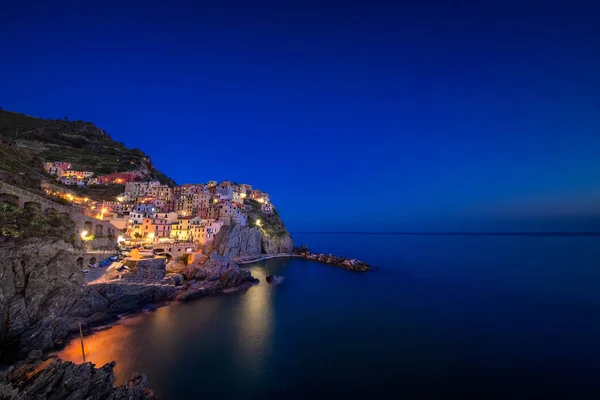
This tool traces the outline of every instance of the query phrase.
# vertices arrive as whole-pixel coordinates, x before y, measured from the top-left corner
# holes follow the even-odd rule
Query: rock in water
[[[114,386],[115,377],[113,370],[116,362],[109,363],[100,368],[95,368],[94,364],[89,362],[77,365],[71,362],[64,362],[58,357],[42,357],[40,351],[33,351],[27,359],[0,373],[0,398],[8,400],[47,399],[71,399],[75,400],[84,399],[135,400],[156,399],[154,393],[147,388],[147,379],[145,375],[137,373],[124,385],[118,387]]]

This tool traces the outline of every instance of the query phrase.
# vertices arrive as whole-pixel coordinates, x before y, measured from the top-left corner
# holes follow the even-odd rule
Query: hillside
[[[175,181],[154,168],[148,156],[140,150],[127,148],[123,143],[115,141],[104,131],[91,123],[82,121],[54,120],[33,117],[0,109],[0,137],[2,141],[2,154],[0,154],[0,169],[3,179],[10,178],[28,187],[41,179],[37,174],[45,175],[42,166],[43,161],[64,161],[72,163],[72,169],[91,171],[97,176],[119,171],[141,171],[146,179],[154,179],[174,187]],[[95,189],[101,197],[102,190]]]

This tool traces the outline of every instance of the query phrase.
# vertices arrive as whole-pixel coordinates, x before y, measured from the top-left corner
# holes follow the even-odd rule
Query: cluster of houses
[[[249,184],[238,184],[228,181],[221,182],[211,181],[206,184],[186,184],[172,188],[157,181],[145,182],[126,182],[124,192],[113,201],[100,202],[95,206],[96,218],[111,222],[114,226],[122,230],[131,239],[149,242],[172,241],[192,242],[198,245],[203,245],[212,241],[223,225],[237,224],[245,227],[247,220],[247,208],[252,206],[245,203],[245,199],[252,199],[259,203],[263,214],[273,213],[273,206],[267,193],[254,189]]]
[[[86,197],[80,197],[77,193],[48,182],[43,183],[43,189],[49,195],[62,198],[88,215],[109,222],[122,231],[124,239],[149,243],[164,242],[184,242],[201,246],[212,241],[223,225],[235,224],[245,226],[247,222],[248,208],[259,205],[263,214],[272,214],[274,210],[268,194],[247,184],[239,184],[229,181],[218,182],[210,181],[205,184],[186,184],[172,188],[157,181],[143,181],[139,173],[135,171],[119,172],[94,178],[92,172],[72,170],[69,162],[49,162],[44,165],[45,170],[62,183],[80,186],[96,184],[114,183],[124,185],[124,191],[112,201],[95,201]],[[248,204],[247,199],[255,200],[254,205]]]
[[[44,163],[44,170],[49,174],[55,177],[55,179],[64,184],[69,185],[73,185],[81,187],[89,185],[110,184],[123,184],[135,181],[140,180],[144,177],[139,171],[133,171],[115,172],[110,174],[94,177],[94,172],[75,170],[71,169],[72,165],[71,163],[58,161],[60,162],[48,162]]]

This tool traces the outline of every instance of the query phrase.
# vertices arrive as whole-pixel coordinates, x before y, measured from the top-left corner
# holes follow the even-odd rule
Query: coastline
[[[262,261],[270,259],[280,258],[284,258],[301,257],[301,256],[293,254],[281,253],[277,254],[265,256],[257,258],[249,259],[249,260],[242,258],[234,258],[233,261],[239,265],[244,265]]]
[[[108,329],[130,318],[138,317],[144,314],[153,312],[160,308],[185,302],[199,300],[205,297],[218,294],[231,294],[246,290],[261,282],[257,279],[251,281],[243,281],[233,286],[218,288],[207,288],[205,284],[197,285],[203,281],[196,281],[192,279],[187,282],[189,286],[175,286],[169,287],[168,293],[164,298],[146,303],[136,305],[120,313],[107,315],[103,318],[87,322],[84,326],[84,338],[98,331]],[[364,272],[372,268],[367,264],[362,262],[342,257],[320,254],[297,254],[280,253],[251,259],[235,258],[230,261],[240,266],[278,258],[297,258],[321,264],[337,266],[351,271]],[[73,331],[64,339],[51,348],[44,352],[44,354],[54,354],[78,337],[78,333]],[[137,282],[140,290],[154,290],[156,282]],[[103,285],[111,285],[115,286],[121,284],[127,285],[128,282],[113,281],[115,282],[104,282]],[[182,273],[169,273],[164,279],[170,279]],[[353,268],[354,264],[368,267]],[[355,261],[355,264],[350,263]]]
[[[292,254],[283,253],[270,255],[257,258],[248,259],[238,258],[232,260],[239,265],[242,265],[254,263],[270,259],[281,258],[298,258],[322,264],[336,266],[350,271],[363,272],[371,270],[373,268],[367,263],[359,260],[342,257],[334,256],[331,254],[311,254],[307,246],[304,245]]]

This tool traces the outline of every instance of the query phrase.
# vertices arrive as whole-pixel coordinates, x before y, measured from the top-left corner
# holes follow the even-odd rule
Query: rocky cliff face
[[[76,306],[77,300],[82,297],[85,291],[83,287],[83,275],[75,261],[72,246],[59,240],[31,239],[17,246],[14,242],[4,242],[0,249],[0,318],[2,323],[0,327],[0,348],[13,345],[16,349],[29,347],[39,344],[43,347],[50,345],[60,336],[60,332],[67,332],[72,322],[67,312]]]
[[[259,256],[262,252],[262,248],[261,244],[262,238],[262,233],[257,229],[250,227],[242,227],[238,225],[232,226],[224,225],[215,238],[214,245],[215,250],[222,256],[232,259],[240,257],[252,257]]]
[[[270,236],[263,235],[262,240],[262,252],[265,254],[278,254],[282,253],[291,254],[294,248],[292,239],[287,230],[285,234],[278,234]]]
[[[47,399],[101,399],[120,400],[155,399],[153,392],[146,387],[147,379],[145,375],[135,374],[125,385],[118,387],[114,386],[115,377],[113,371],[115,363],[109,363],[100,368],[95,368],[93,364],[88,362],[79,365],[69,362],[64,362],[55,357],[42,357],[41,352],[32,352],[27,359],[8,369],[0,374],[0,398],[8,400]]]
[[[78,250],[71,245],[60,240],[44,238],[37,238],[19,242],[5,241],[0,246],[0,358],[11,358],[33,349],[48,349],[78,328],[78,324],[96,323],[114,318],[121,313],[135,310],[151,303],[167,299],[173,296],[176,287],[161,285],[134,285],[115,283],[92,285],[85,286],[82,272],[76,261]]]
[[[176,294],[176,299],[184,301],[204,297],[214,293],[229,289],[248,287],[259,282],[253,277],[248,269],[241,268],[227,257],[221,256],[214,252],[211,256],[209,260],[202,264],[192,264],[185,267],[182,274],[186,281],[181,291]]]
[[[238,225],[228,226],[223,226],[215,238],[213,246],[218,253],[223,256],[232,259],[258,257],[262,254],[275,254],[286,253],[291,254],[293,250],[293,242],[291,237],[278,215],[265,215],[250,211],[250,221],[261,221],[260,226],[254,222],[250,222],[247,226],[243,227]]]

